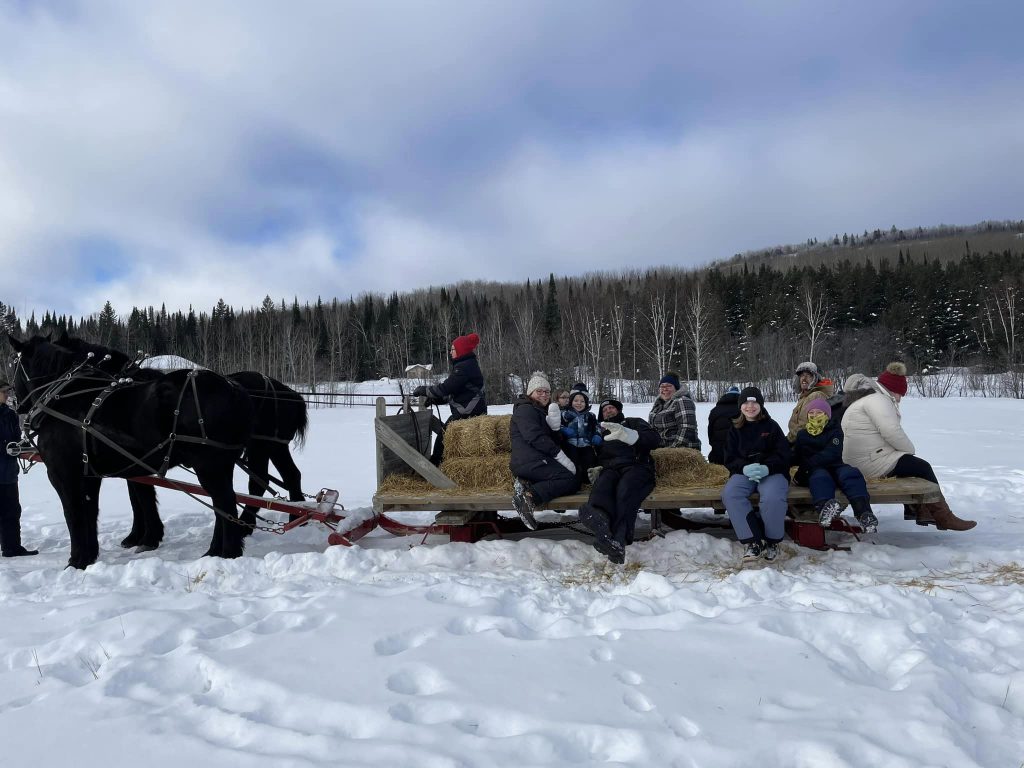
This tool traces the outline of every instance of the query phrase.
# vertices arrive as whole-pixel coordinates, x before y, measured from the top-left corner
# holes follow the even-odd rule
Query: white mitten
[[[546,417],[546,421],[550,429],[555,430],[559,430],[561,426],[561,410],[556,401],[549,404]]]
[[[637,442],[639,435],[637,431],[615,422],[601,422],[601,427],[607,430],[608,434],[603,437],[605,441],[621,441],[631,446]]]
[[[575,475],[576,471],[576,468],[574,464],[563,451],[559,451],[555,458],[555,460],[570,472]]]
[[[602,470],[602,466],[598,465],[587,470],[588,479],[592,485],[597,479]]]

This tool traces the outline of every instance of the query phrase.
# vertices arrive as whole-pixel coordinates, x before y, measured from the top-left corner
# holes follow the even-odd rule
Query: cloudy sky
[[[859,2],[499,1],[193,0],[7,0],[0,5],[0,299],[18,308],[92,314],[109,298],[120,312],[149,304],[209,309],[220,297],[237,306],[257,305],[264,296],[309,299],[415,288],[477,278],[501,280],[659,264],[695,265],[748,249],[838,232],[1024,217],[1024,3],[926,0]]]

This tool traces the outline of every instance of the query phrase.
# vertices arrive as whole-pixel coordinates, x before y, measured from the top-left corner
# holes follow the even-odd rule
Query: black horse
[[[232,477],[234,466],[248,442],[252,423],[252,403],[247,393],[235,383],[210,371],[175,371],[144,381],[121,379],[92,364],[92,359],[77,363],[75,354],[39,336],[24,341],[8,336],[19,358],[14,381],[20,412],[27,414],[50,480],[61,500],[71,539],[69,566],[83,569],[98,559],[97,519],[100,484],[103,477],[127,477],[161,473],[179,464],[192,467],[216,510],[214,532],[207,555],[238,558],[243,552],[242,526],[237,523]]]
[[[301,447],[308,425],[308,415],[305,400],[291,388],[277,380],[257,372],[243,371],[227,375],[250,394],[253,407],[252,431],[242,460],[249,472],[248,492],[261,497],[270,485],[269,464],[273,463],[292,502],[304,499],[301,482],[301,473],[290,454],[290,445],[293,440]],[[154,550],[161,544],[164,530],[159,514],[155,487],[129,482],[128,489],[133,512],[133,524],[130,533],[120,544],[126,548],[137,547],[139,551]],[[136,361],[120,351],[70,336],[63,332],[55,343],[73,352],[78,362],[91,352],[97,366],[115,376],[130,376],[136,380],[153,380],[161,375],[159,371],[139,367]],[[247,504],[240,517],[247,525],[243,530],[243,536],[249,535],[256,520],[257,508]]]

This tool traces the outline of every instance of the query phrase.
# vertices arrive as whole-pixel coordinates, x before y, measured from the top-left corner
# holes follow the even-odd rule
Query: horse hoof
[[[120,544],[121,547],[127,549],[138,546],[139,545],[139,541],[138,537],[129,536],[122,540]]]
[[[154,551],[158,548],[154,545],[139,545],[134,550],[136,554],[140,554],[145,552]]]

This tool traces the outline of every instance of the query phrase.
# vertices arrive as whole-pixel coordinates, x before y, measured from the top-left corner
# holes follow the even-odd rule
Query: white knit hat
[[[551,389],[550,383],[543,371],[535,371],[531,376],[528,383],[526,393],[528,396],[538,389]]]

